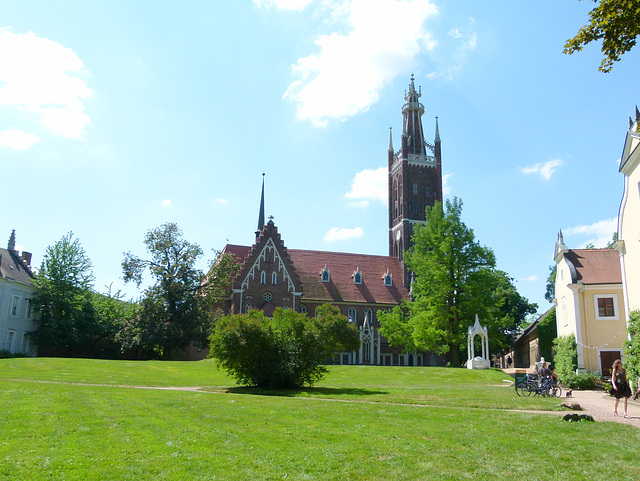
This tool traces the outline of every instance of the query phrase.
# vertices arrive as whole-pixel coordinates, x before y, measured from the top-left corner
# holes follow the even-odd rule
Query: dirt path
[[[579,403],[583,410],[580,414],[590,414],[597,421],[615,422],[632,425],[640,429],[640,401],[633,401],[631,397],[628,402],[628,419],[623,417],[624,412],[623,407],[623,401],[621,398],[618,408],[619,417],[614,415],[615,398],[610,396],[606,391],[578,391],[574,390],[571,398],[564,400]]]

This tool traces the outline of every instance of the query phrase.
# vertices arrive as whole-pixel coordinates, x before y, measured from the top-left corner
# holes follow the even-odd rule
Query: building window
[[[392,286],[392,276],[388,269],[387,271],[383,278],[384,280],[384,285],[387,286]]]
[[[418,193],[418,184],[414,183],[413,186],[413,195],[417,195]]]
[[[272,293],[268,291],[266,291],[263,295],[263,299],[265,302],[269,302],[272,301],[273,297]]]
[[[247,303],[245,307],[245,313],[248,313],[252,307],[250,303]]]
[[[274,272],[272,274],[272,285],[276,285],[277,283],[277,274],[278,273]]]
[[[350,307],[348,310],[348,314],[349,322],[357,322],[357,311],[354,307]]]
[[[32,319],[33,317],[33,306],[32,301],[31,299],[27,299],[26,302],[27,302],[26,315],[27,319]]]
[[[9,352],[13,352],[13,341],[15,336],[15,332],[14,330],[10,330],[8,331],[7,350]]]
[[[616,320],[618,319],[618,315],[617,296],[613,295],[595,295],[594,298],[595,305],[596,319],[603,319]]]
[[[425,192],[426,196],[431,196],[431,189],[430,185],[427,184],[425,187]]]
[[[354,283],[355,284],[362,284],[362,274],[359,270],[359,266],[353,275]]]
[[[261,273],[260,280],[260,284],[266,284],[266,274],[263,270]]]
[[[302,304],[300,307],[300,312],[302,313],[306,313],[308,312],[307,307],[306,305]]]
[[[418,204],[419,203],[415,202],[413,204],[413,213],[416,214],[418,213]]]
[[[321,272],[321,278],[322,282],[330,282],[330,272],[325,265],[324,269]]]
[[[369,319],[370,322],[373,322],[373,312],[370,308],[366,308],[364,312],[365,320],[368,319]]]
[[[19,302],[20,298],[17,296],[13,296],[12,300],[11,309],[11,315],[13,316],[17,316],[18,314],[18,310]]]

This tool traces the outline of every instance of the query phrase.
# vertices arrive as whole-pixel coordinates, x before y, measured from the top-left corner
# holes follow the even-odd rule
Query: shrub
[[[563,378],[560,378],[562,385],[570,389],[593,389],[597,387],[601,376],[597,373],[585,372],[581,372],[577,374],[575,372],[570,373]]]
[[[640,310],[635,310],[630,312],[629,316],[628,329],[630,340],[627,340],[624,345],[624,366],[627,371],[628,379],[637,391],[638,387],[638,381],[640,374]]]
[[[0,350],[0,359],[5,358],[15,358],[26,357],[30,357],[28,354],[24,353],[12,353],[7,350]]]
[[[578,361],[577,344],[575,336],[572,333],[571,335],[558,338],[555,339],[553,344],[556,352],[554,359],[554,363],[556,368],[556,373],[563,384],[568,386],[568,381],[572,375],[575,375],[575,372],[578,366]]]
[[[318,317],[310,318],[303,314],[288,310],[276,309],[272,318],[266,317],[262,311],[252,310],[248,313],[224,317],[219,320],[210,339],[210,357],[215,359],[240,384],[270,389],[283,388],[297,388],[306,384],[313,385],[324,377],[327,371],[324,363],[335,351],[352,351],[359,347],[358,333],[354,325],[350,324],[345,316],[341,315],[337,307],[325,305],[318,310]]]

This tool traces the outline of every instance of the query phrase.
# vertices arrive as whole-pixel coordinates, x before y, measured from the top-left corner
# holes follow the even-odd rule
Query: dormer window
[[[354,284],[362,284],[362,274],[359,270],[359,266],[353,274]]]
[[[326,283],[330,282],[330,272],[327,268],[326,263],[325,266],[323,270],[321,272],[321,278],[322,282],[326,282]]]
[[[383,277],[385,287],[386,286],[392,286],[392,275],[387,268],[387,271]]]

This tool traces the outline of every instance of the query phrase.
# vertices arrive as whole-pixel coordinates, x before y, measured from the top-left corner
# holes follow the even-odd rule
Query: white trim
[[[261,270],[262,263],[266,261],[267,252],[273,253],[273,262],[277,262],[276,271],[282,271],[282,279],[287,285],[287,290],[292,293],[295,289],[292,279],[285,266],[284,262],[279,253],[277,248],[274,243],[272,238],[269,238],[264,247],[249,270],[241,285],[242,289],[248,289],[250,280],[254,280],[257,271]]]

